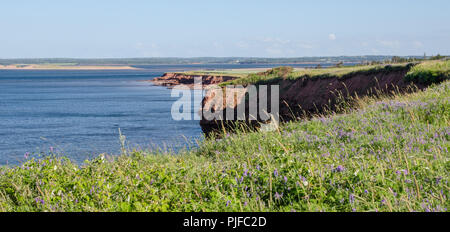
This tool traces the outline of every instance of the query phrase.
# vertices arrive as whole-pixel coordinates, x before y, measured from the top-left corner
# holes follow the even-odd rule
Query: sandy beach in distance
[[[12,65],[0,65],[0,70],[127,70],[140,69],[135,67],[127,66],[100,66],[95,65],[89,66],[67,65],[39,65],[33,64],[27,65],[16,64]]]

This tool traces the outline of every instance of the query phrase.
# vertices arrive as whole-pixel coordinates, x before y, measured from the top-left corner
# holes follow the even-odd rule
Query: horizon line
[[[422,57],[425,55],[420,55],[345,55],[323,56],[306,56],[284,57],[274,57],[252,56],[204,56],[182,57],[183,56],[178,57],[174,56],[160,57],[104,57],[106,58],[98,57],[88,57],[90,58],[85,57],[79,58],[81,57],[26,57],[4,58],[0,58],[0,60],[5,60],[28,59],[77,59],[81,60],[96,59],[190,59],[213,58],[219,58],[223,59],[230,58],[243,58],[250,59],[248,58],[269,59],[285,59],[308,58],[323,58],[346,57],[391,57],[395,56],[402,57]],[[450,56],[450,55],[445,55],[437,53],[436,55],[446,56]],[[427,55],[425,57],[430,57],[435,54]]]

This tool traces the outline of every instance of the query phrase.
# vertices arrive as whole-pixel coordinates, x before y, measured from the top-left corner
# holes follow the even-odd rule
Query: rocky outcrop
[[[203,87],[210,85],[218,84],[224,82],[238,78],[236,77],[230,76],[210,75],[192,75],[181,73],[165,73],[162,77],[156,78],[150,81],[156,85],[163,86],[170,88],[172,88],[178,85],[185,85],[189,87],[189,88],[193,88],[194,86],[194,78],[197,77],[201,77],[202,79],[202,83]]]
[[[290,80],[283,78],[274,80],[274,83],[264,83],[267,84],[279,85],[280,106],[279,116],[282,121],[286,121],[313,114],[336,110],[336,103],[341,100],[349,100],[356,96],[360,97],[381,94],[388,94],[394,92],[402,92],[412,90],[411,85],[412,83],[405,80],[405,75],[414,64],[410,64],[405,66],[386,66],[383,68],[368,70],[363,70],[341,76],[334,76],[310,77],[306,76],[295,80]],[[229,102],[225,102],[226,97],[224,97],[224,104],[225,108],[216,108],[211,102],[214,98],[213,93],[207,93],[202,103],[202,108],[213,107],[213,112],[220,113],[224,119],[227,111],[230,110],[236,111],[237,104],[245,104],[246,114],[246,118],[248,119],[248,103],[238,101],[245,101],[248,97],[242,97],[237,101]],[[216,131],[222,131],[223,127],[227,127],[231,124],[237,124],[221,120],[209,120],[202,118],[200,124],[204,133],[209,134]],[[251,126],[259,125],[256,121],[249,122],[247,119],[244,123]],[[415,83],[418,88],[422,89],[427,86]],[[270,99],[270,92],[267,97]]]

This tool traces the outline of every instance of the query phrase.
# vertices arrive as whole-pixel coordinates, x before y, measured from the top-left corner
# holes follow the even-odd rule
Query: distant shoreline
[[[52,65],[30,64],[24,65],[20,64],[15,64],[11,65],[0,65],[0,70],[138,70],[141,68],[138,68],[130,66],[120,66],[90,65],[84,65],[80,66],[76,65]]]

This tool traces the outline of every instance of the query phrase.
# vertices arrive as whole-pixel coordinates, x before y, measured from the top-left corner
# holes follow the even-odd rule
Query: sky
[[[450,55],[450,1],[446,0],[318,0],[314,1],[286,0],[183,0],[150,1],[146,0],[88,0],[65,1],[25,0],[0,0],[0,58],[120,58],[143,57],[289,57],[355,55],[430,55],[437,54]]]

